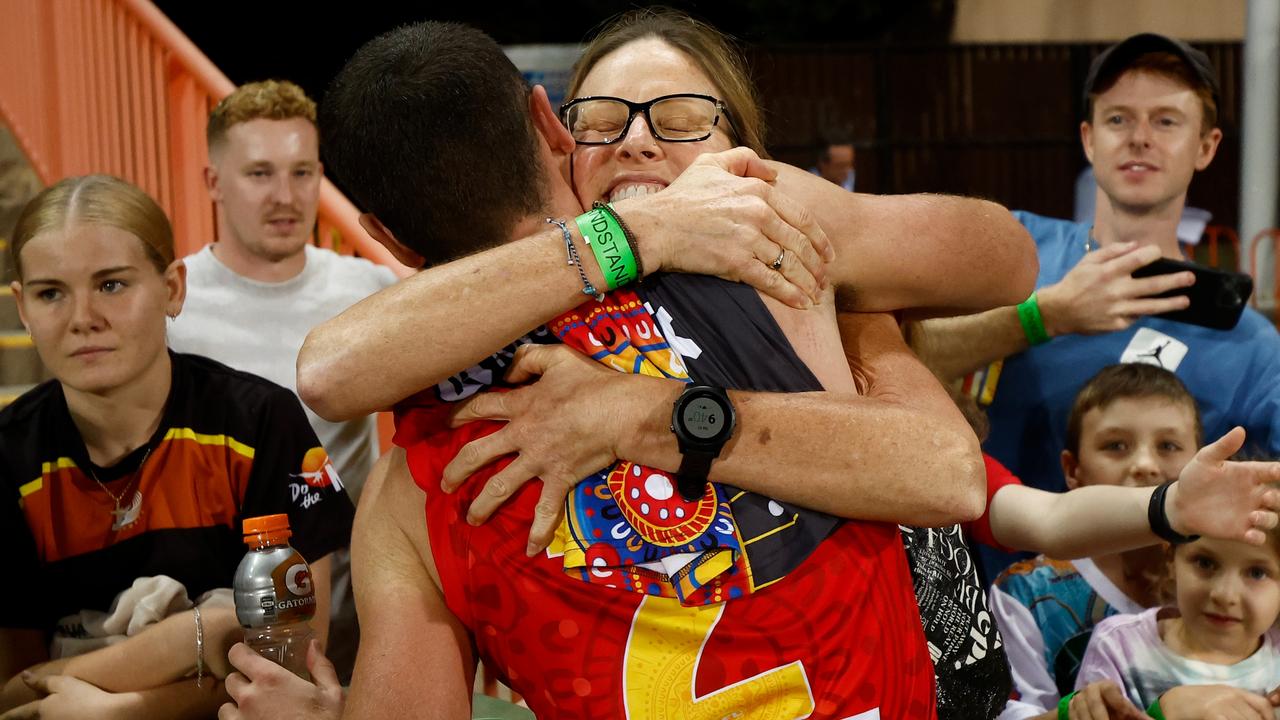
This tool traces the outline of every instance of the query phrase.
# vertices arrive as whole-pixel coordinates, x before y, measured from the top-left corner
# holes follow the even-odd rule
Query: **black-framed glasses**
[[[651,133],[658,140],[669,142],[697,142],[709,138],[723,115],[728,121],[729,115],[726,105],[720,100],[708,95],[680,93],[657,97],[645,102],[635,102],[611,96],[593,96],[577,98],[561,106],[561,119],[577,143],[588,145],[606,145],[616,142],[626,135],[636,114],[643,113]]]

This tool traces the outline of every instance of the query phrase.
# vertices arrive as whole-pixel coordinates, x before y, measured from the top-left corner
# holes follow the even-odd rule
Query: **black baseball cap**
[[[1153,33],[1142,33],[1130,37],[1106,49],[1093,60],[1084,84],[1083,107],[1090,108],[1090,95],[1095,93],[1097,87],[1109,85],[1139,57],[1147,53],[1160,52],[1170,53],[1181,60],[1202,85],[1210,90],[1216,105],[1220,105],[1219,87],[1215,71],[1207,55],[1182,41]]]

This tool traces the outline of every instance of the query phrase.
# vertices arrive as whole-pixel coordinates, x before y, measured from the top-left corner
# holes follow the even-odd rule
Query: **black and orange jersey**
[[[108,469],[93,465],[70,415],[61,384],[52,380],[25,394],[0,414],[0,536],[6,550],[7,591],[0,596],[0,626],[51,629],[60,618],[83,609],[107,610],[114,598],[138,577],[167,575],[183,583],[193,598],[212,588],[229,587],[245,548],[241,538],[242,518],[287,512],[293,534],[290,543],[312,561],[348,544],[354,508],[295,396],[285,388],[203,357],[171,353],[173,381],[161,421],[151,441]],[[121,498],[121,513],[113,513],[117,506],[111,495]]]

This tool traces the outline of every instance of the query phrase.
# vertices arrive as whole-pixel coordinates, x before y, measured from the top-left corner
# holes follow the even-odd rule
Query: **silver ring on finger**
[[[777,257],[770,265],[771,268],[776,271],[780,269],[783,263],[785,257],[786,251],[784,247]]]

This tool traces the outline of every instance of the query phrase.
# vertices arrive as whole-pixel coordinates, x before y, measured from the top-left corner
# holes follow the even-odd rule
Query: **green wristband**
[[[1035,292],[1033,292],[1029,298],[1017,306],[1018,317],[1029,345],[1036,346],[1048,342],[1050,338],[1045,328]]]
[[[1077,693],[1078,691],[1069,694],[1062,698],[1058,704],[1057,715],[1059,720],[1069,720],[1070,715],[1069,710],[1070,703]]]
[[[1146,712],[1148,716],[1157,720],[1166,720],[1161,708],[1159,696],[1147,707]]]
[[[634,282],[638,279],[638,272],[634,253],[615,217],[603,207],[597,207],[575,218],[577,225],[584,239],[596,258],[609,290],[615,289]]]

